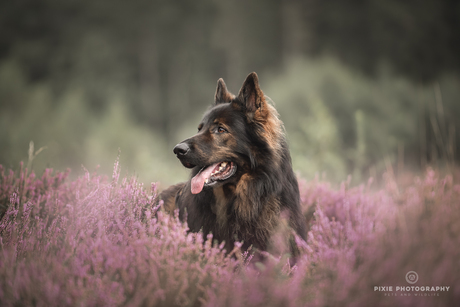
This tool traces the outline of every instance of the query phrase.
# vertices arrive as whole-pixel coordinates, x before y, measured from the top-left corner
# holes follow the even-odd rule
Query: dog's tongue
[[[210,177],[211,174],[215,168],[219,163],[216,163],[202,170],[196,175],[192,178],[191,183],[191,193],[193,194],[197,194],[201,192],[203,188],[206,179]]]

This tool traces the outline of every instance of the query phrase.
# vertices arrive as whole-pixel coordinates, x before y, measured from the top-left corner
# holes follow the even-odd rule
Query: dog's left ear
[[[221,78],[220,78],[217,83],[217,86],[214,100],[215,104],[218,104],[228,102],[230,102],[236,97],[228,91],[225,83],[223,79]]]
[[[262,91],[259,86],[258,78],[257,73],[253,72],[248,75],[241,88],[238,95],[238,100],[242,102],[248,116],[251,119],[255,118],[259,115],[263,115],[265,112],[264,108],[266,102]]]

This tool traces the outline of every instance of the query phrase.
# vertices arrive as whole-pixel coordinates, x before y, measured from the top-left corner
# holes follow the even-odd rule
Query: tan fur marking
[[[264,204],[261,213],[260,211],[260,216],[258,226],[259,226],[256,230],[255,236],[259,239],[264,238],[270,238],[275,230],[279,223],[280,218],[280,203],[278,199],[272,198]]]
[[[165,211],[169,214],[173,214],[175,209],[176,209],[175,198],[176,197],[170,197],[164,201],[164,207]]]
[[[226,226],[227,222],[226,210],[227,208],[227,200],[224,193],[222,185],[221,187],[214,188],[213,191],[215,198],[215,202],[212,206],[211,208],[212,212],[216,215],[217,222],[220,227],[220,228],[224,228]]]
[[[280,203],[277,198],[271,198],[266,201],[258,214],[257,221],[257,228],[253,234],[248,234],[254,236],[260,240],[264,241],[263,238],[269,238],[277,226],[279,221]],[[238,183],[235,190],[237,197],[234,204],[236,210],[239,218],[246,223],[253,223],[255,218],[254,205],[250,200],[248,186],[249,181],[254,180],[249,174],[243,174]]]
[[[276,154],[276,159],[275,163],[279,162],[281,158],[280,154],[281,154],[282,150],[280,142],[280,138],[283,137],[284,133],[283,125],[282,121],[278,117],[278,113],[274,107],[265,102],[264,103],[264,110],[266,110],[262,120],[256,117],[256,120],[260,121],[264,127],[262,136],[266,139],[267,143],[273,150]]]
[[[243,174],[237,184],[235,191],[237,195],[237,199],[235,202],[235,208],[237,211],[239,217],[246,221],[249,221],[253,219],[254,212],[253,205],[249,200],[248,182],[252,180],[252,177],[248,174]]]
[[[236,148],[238,144],[236,139],[234,137],[230,136],[227,140],[226,143],[227,141],[226,147],[235,148]],[[236,158],[238,156],[236,155],[232,155]]]
[[[253,73],[249,74],[242,86],[237,97],[246,105],[246,116],[248,122],[255,122],[262,126],[263,128],[260,136],[264,138],[275,154],[275,159],[274,163],[278,165],[281,158],[282,149],[280,140],[283,136],[283,125],[275,108],[267,102],[268,97],[265,96],[259,85],[257,73]]]
[[[219,159],[221,157],[227,157],[236,159],[238,156],[232,152],[229,152],[228,148],[226,146],[222,148],[216,148],[213,154],[213,158],[215,159]],[[236,145],[236,140],[235,143]],[[232,143],[231,145],[233,145]],[[223,162],[222,160],[221,162]],[[231,144],[231,141],[230,142]]]

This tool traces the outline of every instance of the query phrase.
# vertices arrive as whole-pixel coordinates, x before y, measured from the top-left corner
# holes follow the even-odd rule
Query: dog
[[[301,212],[298,182],[292,168],[291,158],[284,132],[284,127],[275,108],[267,100],[259,86],[258,75],[254,72],[247,76],[237,96],[229,92],[223,79],[218,80],[213,105],[207,110],[198,126],[198,133],[175,146],[173,152],[185,167],[191,169],[191,178],[186,182],[171,186],[160,194],[167,212],[179,209],[179,219],[187,221],[189,230],[193,232],[202,231],[205,238],[210,232],[218,242],[225,241],[226,250],[231,251],[236,241],[243,242],[242,248],[246,250],[251,246],[256,250],[265,251],[270,247],[271,239],[280,223],[282,215],[287,217],[288,224],[304,241],[306,236],[306,224]],[[291,252],[295,253],[294,241],[292,235],[290,239]]]

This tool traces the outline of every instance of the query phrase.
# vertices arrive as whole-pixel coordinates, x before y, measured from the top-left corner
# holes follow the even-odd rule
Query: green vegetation
[[[193,134],[200,116],[212,101],[217,79],[223,77],[231,91],[237,92],[244,77],[251,71],[258,72],[263,91],[272,98],[286,126],[292,150],[295,168],[307,178],[324,172],[330,180],[341,181],[350,173],[356,181],[379,173],[392,163],[422,170],[428,165],[449,166],[460,159],[460,126],[455,120],[460,116],[459,91],[460,86],[459,37],[460,4],[449,1],[424,0],[413,4],[393,0],[384,2],[364,1],[355,4],[338,1],[210,1],[90,1],[27,0],[0,3],[0,164],[17,169],[20,160],[26,160],[30,141],[34,142],[36,149],[44,148],[33,161],[34,170],[39,173],[46,167],[61,169],[71,168],[73,176],[81,173],[81,165],[92,171],[99,164],[103,173],[110,173],[111,163],[121,149],[121,161],[130,174],[136,173],[142,182],[159,181],[166,184],[185,179],[187,174],[170,151],[176,143]]]
[[[453,154],[444,148],[455,151],[455,114],[459,111],[457,107],[460,95],[460,80],[454,76],[443,76],[438,83],[422,86],[396,75],[383,67],[374,79],[370,79],[331,58],[309,60],[297,58],[290,60],[282,70],[267,74],[268,81],[262,84],[278,109],[285,124],[290,142],[295,167],[309,178],[317,172],[326,172],[329,178],[339,180],[346,178],[347,174],[354,174],[358,181],[361,175],[367,177],[383,171],[385,167],[385,160],[394,164],[398,162],[413,169],[424,165],[428,156],[431,163],[441,166],[454,161]]]
[[[260,74],[261,86],[276,106],[285,125],[292,152],[294,168],[307,178],[324,173],[333,181],[344,180],[349,173],[356,179],[383,172],[386,161],[394,164],[401,163],[412,168],[418,168],[430,158],[431,163],[453,163],[455,146],[455,114],[460,114],[457,105],[460,94],[460,80],[454,76],[445,76],[437,83],[424,86],[417,85],[382,69],[376,79],[369,79],[331,58],[311,60],[293,57],[282,69],[267,71]],[[0,113],[2,127],[0,137],[2,144],[8,144],[1,151],[2,159],[16,168],[20,160],[27,160],[27,149],[31,140],[37,148],[47,146],[34,160],[34,169],[39,172],[46,167],[61,169],[72,168],[77,175],[82,165],[90,170],[100,165],[102,173],[110,173],[112,162],[121,149],[121,160],[130,173],[136,174],[143,182],[160,181],[165,185],[186,179],[187,173],[172,153],[172,145],[195,133],[197,123],[206,106],[199,106],[187,120],[177,122],[173,136],[168,140],[165,135],[143,123],[136,120],[133,110],[128,107],[132,98],[122,94],[123,88],[112,92],[106,99],[108,103],[103,112],[97,112],[91,107],[84,89],[75,88],[54,99],[49,85],[45,83],[27,86],[20,70],[11,63],[0,66],[1,94],[14,103]],[[207,103],[211,104],[215,86],[213,82],[207,86],[208,96]]]
[[[100,165],[102,173],[110,173],[113,162],[121,149],[121,161],[126,164],[129,172],[138,175],[142,180],[153,181],[162,178],[162,182],[167,184],[177,180],[180,174],[185,179],[186,173],[182,166],[176,160],[171,150],[167,147],[165,139],[146,126],[137,123],[132,117],[126,103],[121,96],[115,95],[109,99],[111,103],[105,112],[98,114],[89,108],[83,91],[74,90],[67,92],[65,96],[54,102],[47,84],[37,85],[31,89],[24,86],[18,71],[14,71],[14,67],[8,67],[2,66],[0,70],[0,78],[5,82],[1,83],[4,88],[18,87],[14,92],[10,93],[10,99],[18,100],[15,110],[7,111],[0,113],[2,128],[0,132],[0,141],[8,145],[1,150],[3,160],[7,161],[15,167],[19,165],[19,160],[27,160],[27,151],[30,141],[34,142],[36,148],[45,146],[42,151],[34,160],[33,166],[39,173],[47,167],[55,167],[59,169],[71,168],[77,175],[83,166],[91,170]],[[19,79],[8,80],[7,75],[17,75]]]

